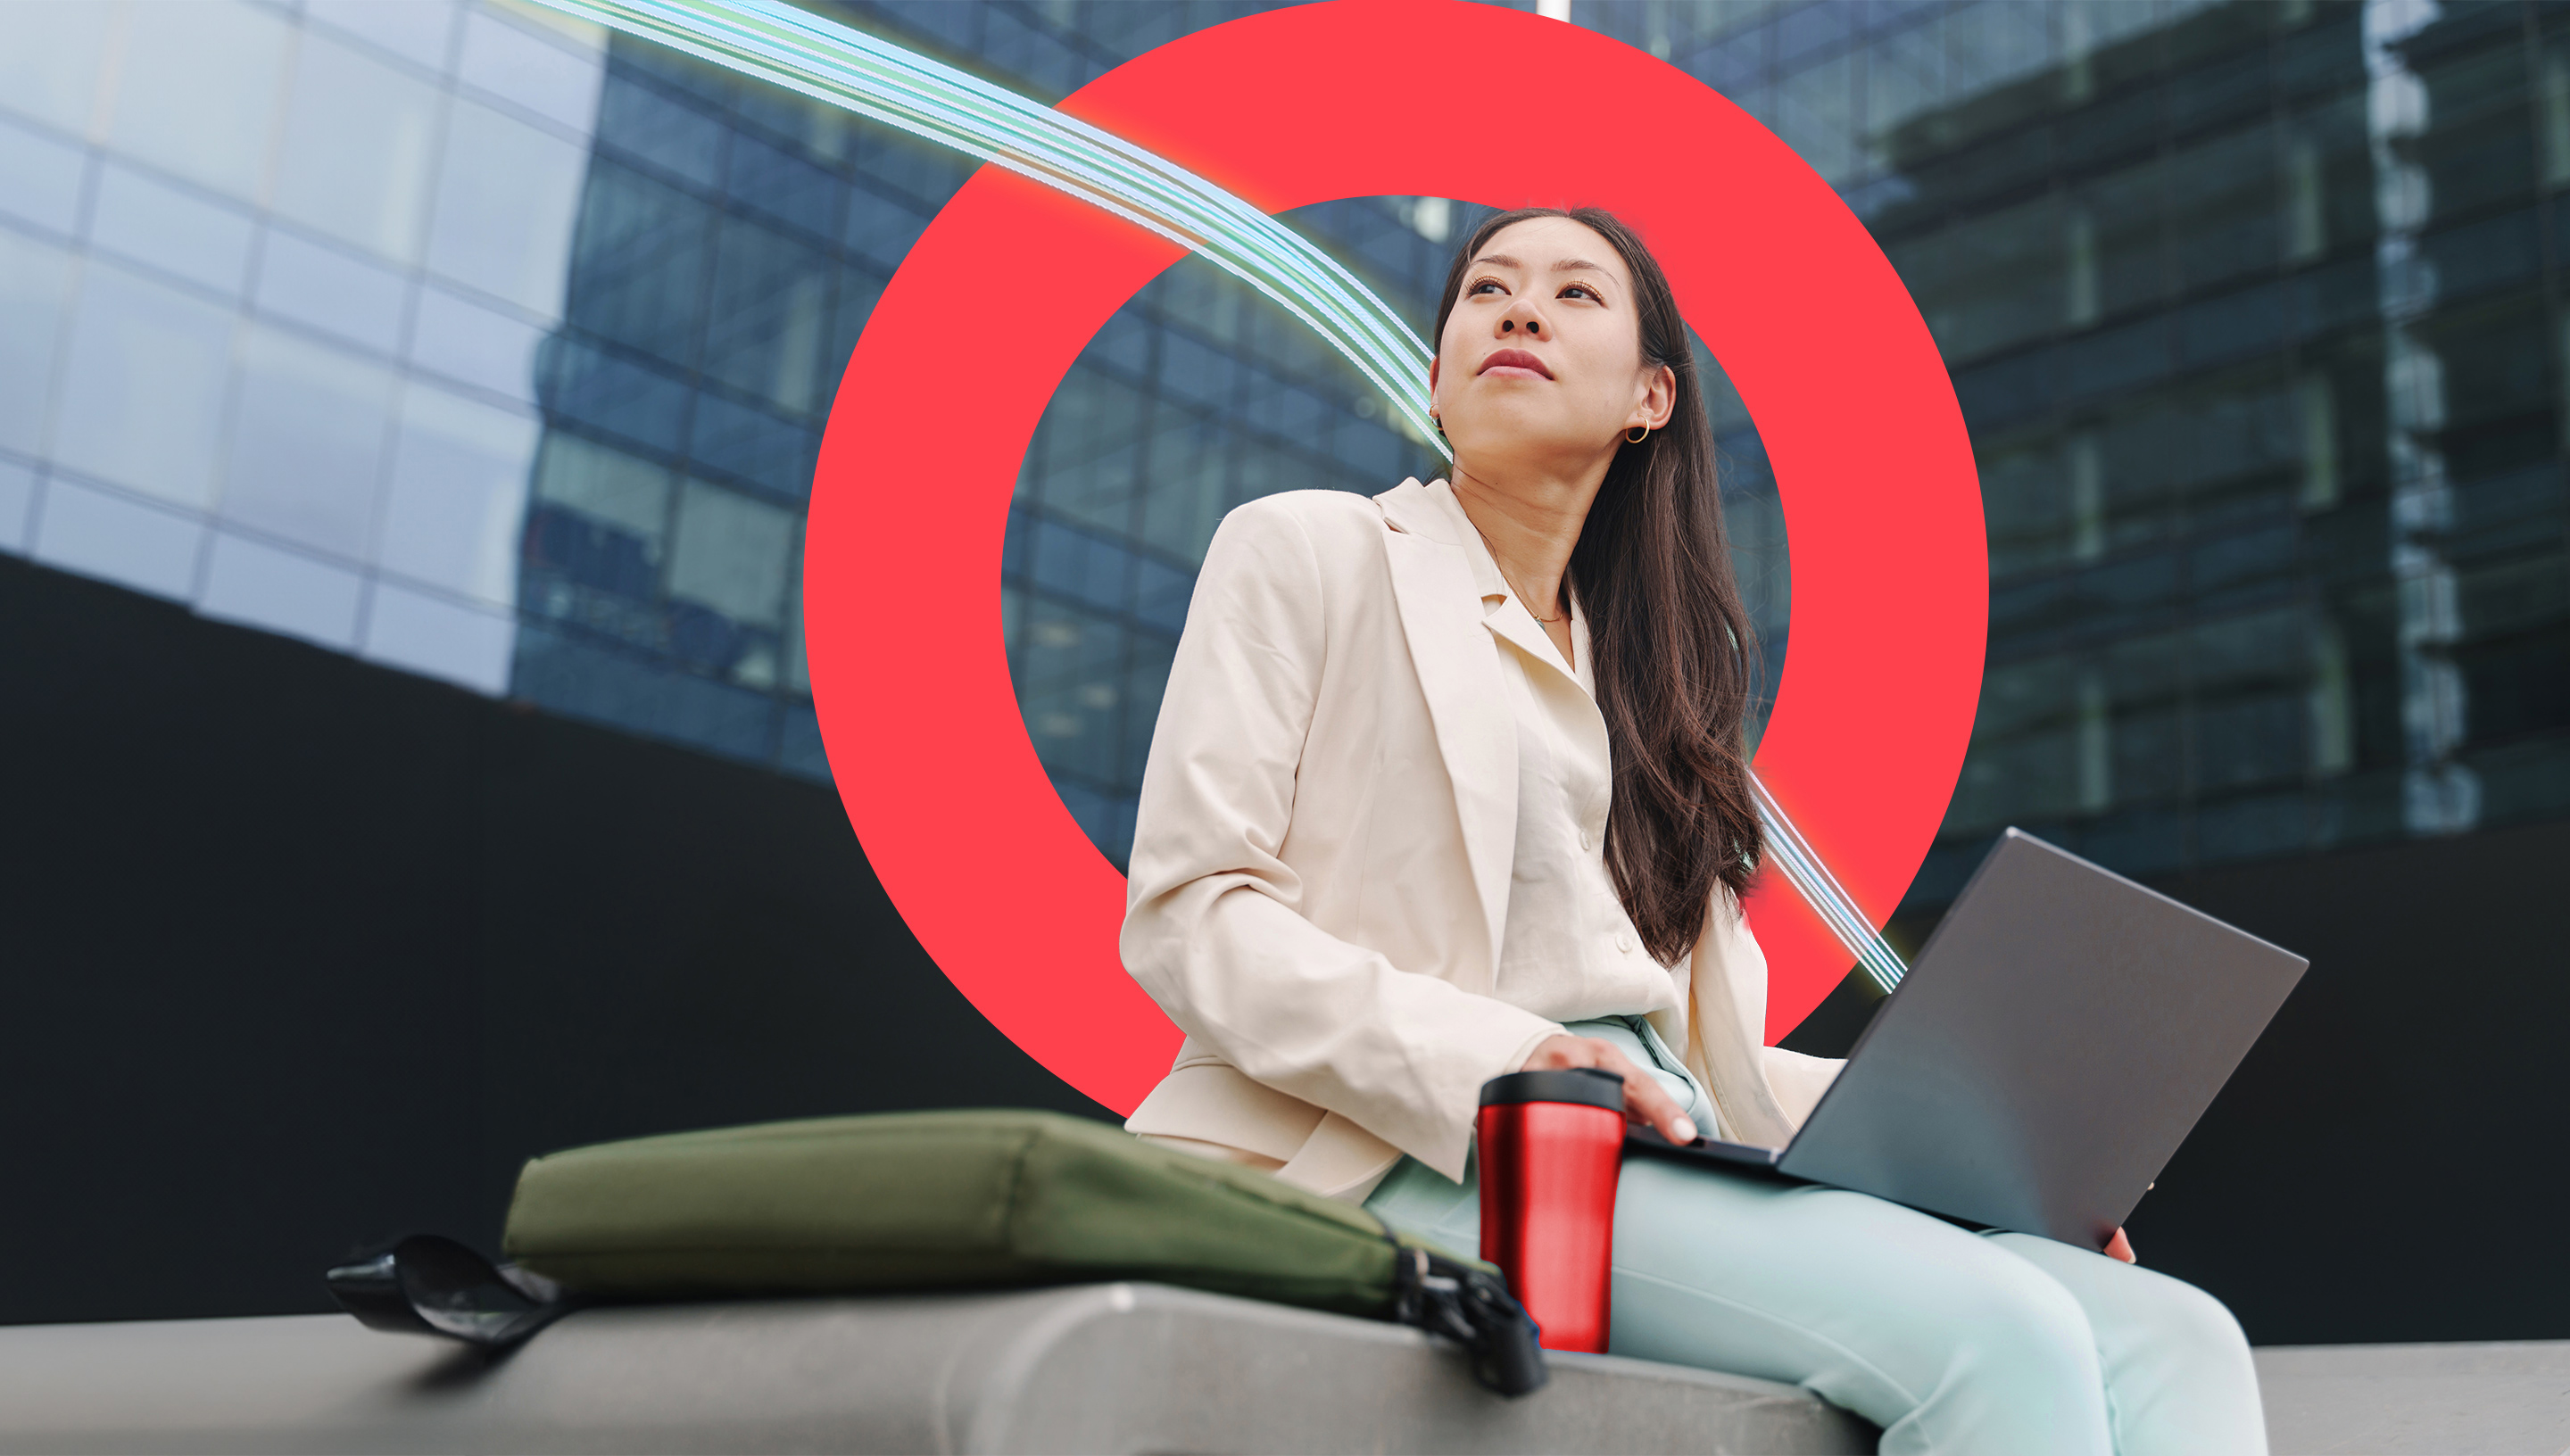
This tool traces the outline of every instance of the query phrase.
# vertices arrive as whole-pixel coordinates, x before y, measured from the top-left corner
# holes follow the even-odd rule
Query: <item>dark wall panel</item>
[[[2570,868],[2570,825],[2551,824],[2236,869],[2156,886],[2174,897],[2312,958],[2311,970],[2131,1222],[2136,1245],[2153,1264],[2223,1293],[2260,1342],[2570,1338],[2570,1276],[2546,1251],[2570,1191],[2561,1109],[2570,1101],[2570,1059],[2561,1049],[2570,1018],[2570,951],[2562,938],[2563,873]]]
[[[0,1321],[324,1310],[318,1272],[358,1244],[412,1229],[450,1232],[494,1248],[514,1169],[530,1154],[605,1138],[749,1120],[939,1105],[1032,1105],[1104,1115],[1003,1039],[934,968],[882,894],[830,790],[520,709],[0,557],[0,760],[10,772],[0,853]]]

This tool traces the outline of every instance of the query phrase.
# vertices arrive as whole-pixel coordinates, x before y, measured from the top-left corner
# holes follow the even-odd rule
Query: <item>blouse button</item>
[[[1615,943],[1619,951],[1629,953],[1633,948],[1633,940],[1629,932],[1619,930],[1615,936]]]
[[[1580,849],[1584,851],[1592,850],[1595,845],[1594,837],[1590,831],[1583,827],[1580,832],[1578,840]]]

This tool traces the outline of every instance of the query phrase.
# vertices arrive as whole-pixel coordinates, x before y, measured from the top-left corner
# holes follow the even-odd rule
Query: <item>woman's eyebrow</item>
[[[1572,258],[1559,261],[1552,265],[1551,271],[1558,272],[1579,271],[1606,272],[1602,265],[1585,259]],[[1525,265],[1515,256],[1498,254],[1488,254],[1475,259],[1476,264],[1484,264],[1500,267],[1521,268]]]

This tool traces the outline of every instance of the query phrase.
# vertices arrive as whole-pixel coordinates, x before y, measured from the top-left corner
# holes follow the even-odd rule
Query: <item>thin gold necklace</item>
[[[1551,617],[1545,617],[1532,612],[1528,596],[1507,573],[1503,564],[1499,562],[1495,548],[1477,523],[1472,523],[1477,534],[1482,539],[1495,566],[1508,585],[1529,615],[1540,623],[1553,624],[1561,622],[1567,615],[1566,607],[1561,613]],[[1472,519],[1467,512],[1468,523]]]

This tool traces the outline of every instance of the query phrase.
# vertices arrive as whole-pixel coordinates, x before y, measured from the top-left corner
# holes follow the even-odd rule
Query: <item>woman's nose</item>
[[[1522,327],[1529,335],[1540,337],[1542,330],[1542,320],[1531,316],[1520,318],[1513,315],[1502,319],[1499,331],[1504,334],[1511,333]]]

